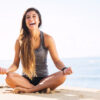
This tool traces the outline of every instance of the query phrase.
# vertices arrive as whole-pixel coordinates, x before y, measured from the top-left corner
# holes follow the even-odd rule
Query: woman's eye
[[[36,16],[33,16],[34,19]]]
[[[25,18],[29,19],[31,17],[28,16]]]

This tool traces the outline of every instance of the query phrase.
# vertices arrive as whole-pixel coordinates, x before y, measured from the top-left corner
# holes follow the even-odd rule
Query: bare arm
[[[15,47],[15,55],[13,63],[7,70],[7,72],[13,72],[17,70],[19,66],[20,58],[19,56],[20,52],[20,47],[19,40],[16,40]]]
[[[57,52],[55,43],[53,38],[52,37],[47,35],[48,36],[44,36],[47,37],[43,40],[45,40],[45,45],[49,50],[49,51],[54,63],[59,70],[61,70],[65,67],[64,63],[60,60]],[[69,68],[63,70],[64,75],[68,75],[72,73],[72,71],[71,67],[67,67]]]
[[[61,61],[59,57],[57,52],[55,43],[53,38],[52,37],[47,35],[46,37],[45,35],[45,41],[46,45],[45,43],[46,47],[50,50],[49,51],[54,63],[59,70],[60,70],[65,67],[64,63]]]
[[[14,60],[12,65],[7,69],[0,67],[0,74],[7,74],[8,72],[12,72],[16,71],[19,65],[20,57],[19,59],[20,46],[19,42],[20,41],[16,40],[15,49],[15,55]]]

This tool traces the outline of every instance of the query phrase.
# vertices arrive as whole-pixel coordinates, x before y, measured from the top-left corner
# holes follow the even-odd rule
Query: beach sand
[[[13,90],[7,86],[0,86],[0,100],[100,100],[100,90],[94,89],[81,88],[77,87],[59,87],[54,91],[53,92],[48,94],[44,93],[27,93],[15,94],[10,92],[10,90]]]

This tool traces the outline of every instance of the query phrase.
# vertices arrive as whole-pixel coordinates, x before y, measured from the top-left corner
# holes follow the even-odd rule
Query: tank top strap
[[[40,32],[41,36],[40,34],[41,41],[41,45],[44,47],[42,48],[48,49],[45,47],[44,40],[44,34],[41,30]]]

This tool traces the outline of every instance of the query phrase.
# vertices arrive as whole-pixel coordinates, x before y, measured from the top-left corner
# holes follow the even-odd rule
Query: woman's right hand
[[[7,69],[0,67],[0,74],[7,74]]]

